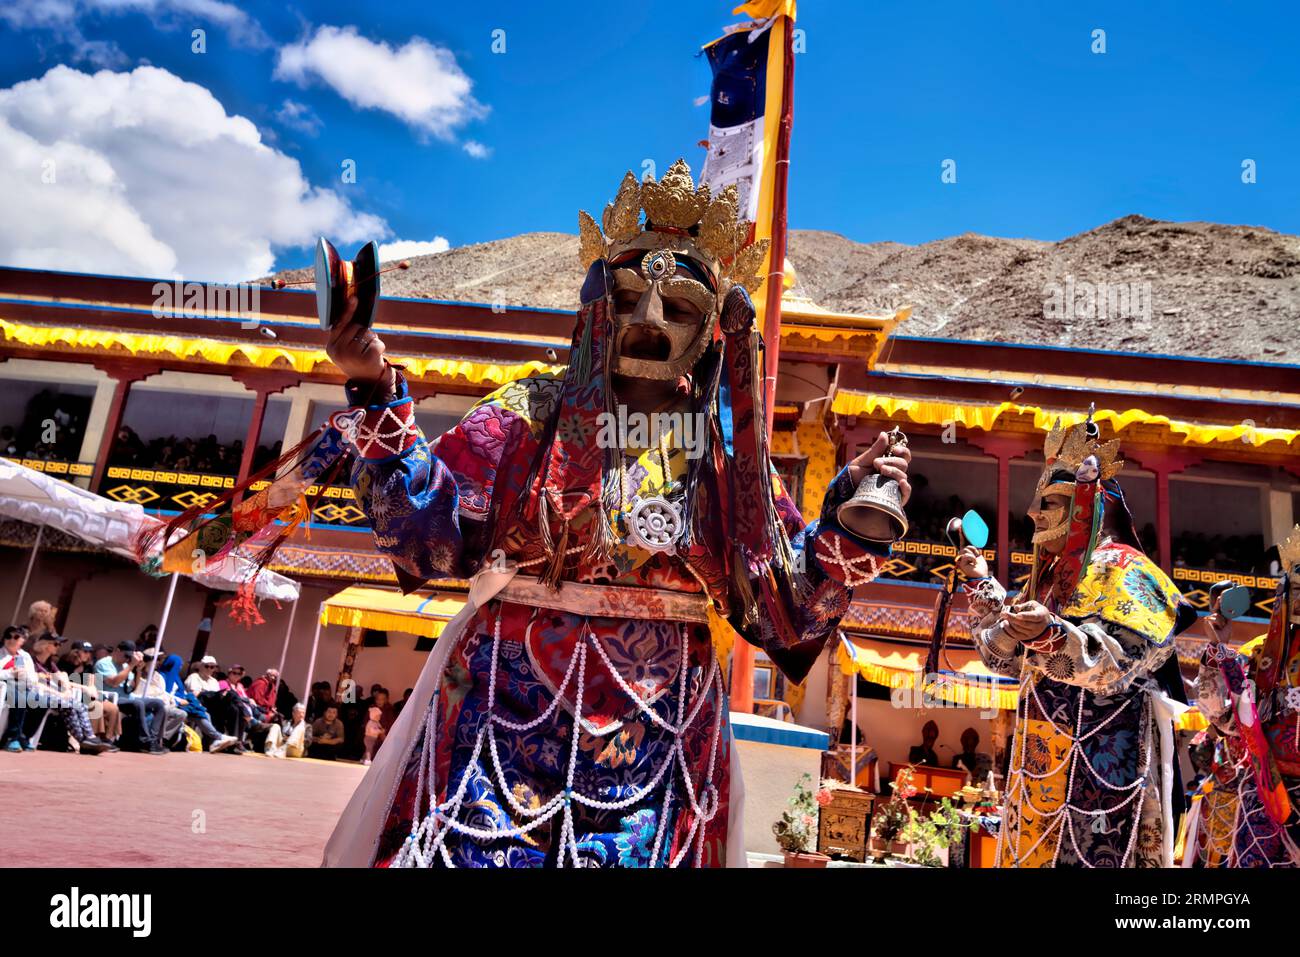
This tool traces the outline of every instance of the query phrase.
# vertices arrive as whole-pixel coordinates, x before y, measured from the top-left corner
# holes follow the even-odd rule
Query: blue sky
[[[273,258],[277,268],[308,262],[307,237],[318,227],[346,239],[380,231],[391,240],[447,240],[453,247],[539,229],[573,232],[578,208],[599,212],[625,169],[684,156],[698,169],[707,128],[708,67],[696,51],[732,18],[729,3],[388,3],[364,7],[338,2],[229,4],[216,0],[69,0],[57,17],[39,0],[11,0],[0,16],[0,90],[37,79],[17,96],[0,92],[0,136],[18,136],[20,149],[0,150],[0,184],[32,199],[31,217],[51,225],[25,248],[0,240],[0,261],[129,272],[230,273]],[[833,3],[804,0],[799,11],[807,49],[797,60],[790,208],[793,227],[834,230],[860,241],[921,242],[967,232],[1056,240],[1133,212],[1164,219],[1254,224],[1300,234],[1299,4],[1291,3]],[[422,112],[364,72],[329,78],[336,63],[322,31],[350,40],[349,52],[398,54],[416,38],[454,88],[449,108]],[[53,203],[30,178],[46,154],[75,165],[58,147],[68,138],[103,155],[117,177],[104,218],[140,222],[130,229],[85,223],[88,192]],[[245,141],[243,152],[188,145],[201,89],[226,111],[217,136],[240,138],[234,116],[250,120],[277,165]],[[100,67],[122,75],[148,64],[176,78],[123,93],[103,79],[61,86],[39,79],[59,63],[88,75]],[[157,143],[103,132],[109,116],[179,127]],[[119,110],[79,119],[76,104],[125,97]],[[313,202],[283,199],[296,161]],[[207,52],[191,53],[191,28],[207,29]],[[957,183],[940,182],[943,160],[956,160]],[[1257,183],[1241,183],[1244,159],[1257,163]],[[1105,29],[1106,53],[1092,53],[1094,29]],[[341,182],[341,163],[356,162],[356,183]],[[174,104],[151,114],[150,99],[175,96]],[[504,30],[505,53],[493,53],[493,30]],[[255,222],[276,209],[277,230]]]

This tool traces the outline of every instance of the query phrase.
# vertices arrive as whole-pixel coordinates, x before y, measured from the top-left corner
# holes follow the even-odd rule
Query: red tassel
[[[248,629],[265,622],[258,606],[255,588],[256,574],[252,579],[241,584],[237,590],[230,604],[229,615],[234,622]]]
[[[134,544],[137,560],[143,562],[147,560],[155,547],[161,546],[164,550],[178,530],[190,535],[211,524],[228,511],[225,507],[237,497],[248,491],[252,485],[264,479],[273,479],[282,467],[291,463],[296,466],[303,452],[313,447],[323,433],[324,429],[317,429],[303,441],[276,460],[252,475],[244,482],[220,494],[217,499],[202,505],[192,506],[162,525],[144,529],[137,535]],[[213,517],[205,518],[210,513]]]

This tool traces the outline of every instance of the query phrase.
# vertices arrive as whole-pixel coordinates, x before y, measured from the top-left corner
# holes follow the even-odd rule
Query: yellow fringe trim
[[[124,351],[132,355],[168,356],[180,360],[291,370],[305,374],[330,364],[326,351],[228,342],[220,340],[108,330],[31,326],[0,319],[0,334],[6,340],[34,347],[51,347],[90,351]],[[404,366],[409,376],[418,379],[462,380],[474,384],[494,387],[531,375],[560,372],[565,367],[536,361],[506,364],[442,358],[390,356],[393,363]]]
[[[1051,411],[1036,407],[1007,402],[996,404],[967,405],[840,390],[833,400],[832,411],[844,415],[881,415],[889,419],[901,414],[917,424],[947,425],[951,421],[965,427],[991,431],[1000,417],[1007,415],[1033,415],[1035,428],[1048,432],[1058,417],[1066,427],[1085,421],[1086,413],[1066,411]],[[1293,446],[1300,437],[1300,430],[1252,427],[1248,425],[1209,425],[1171,419],[1138,409],[1120,411],[1101,409],[1094,414],[1095,421],[1110,423],[1116,433],[1134,424],[1162,427],[1182,438],[1183,444],[1202,445],[1231,442],[1259,447],[1276,441]]]

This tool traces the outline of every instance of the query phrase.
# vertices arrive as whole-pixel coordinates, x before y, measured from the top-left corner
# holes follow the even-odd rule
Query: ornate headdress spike
[[[669,168],[662,178],[657,182],[648,176],[642,185],[641,200],[649,225],[688,229],[698,224],[705,213],[709,198],[709,188],[702,184],[697,188],[694,183],[689,168],[683,159],[678,159]]]
[[[580,256],[584,268],[596,259],[629,249],[683,248],[706,263],[726,282],[754,291],[762,279],[759,273],[770,243],[767,239],[746,245],[753,224],[738,219],[739,200],[735,185],[730,185],[711,198],[708,186],[695,184],[685,160],[677,159],[658,182],[649,176],[640,184],[631,172],[626,173],[615,198],[605,209],[600,226],[585,212],[579,214]],[[646,215],[644,226],[640,221],[643,209]]]
[[[606,247],[606,242],[601,230],[591,215],[584,211],[579,211],[579,237],[580,245],[579,254],[581,263],[585,267],[605,255]]]
[[[735,184],[729,184],[709,204],[699,225],[697,244],[700,249],[721,261],[730,260],[744,243],[748,235],[750,223],[738,220],[738,191]]]
[[[1062,471],[1074,474],[1088,456],[1095,456],[1098,461],[1101,479],[1113,478],[1123,467],[1124,461],[1118,457],[1120,445],[1118,438],[1101,442],[1097,436],[1091,409],[1085,421],[1067,429],[1058,418],[1044,441],[1044,468],[1038,483],[1038,491],[1041,496],[1050,487],[1062,486],[1059,490],[1068,494],[1068,487],[1074,484],[1072,479],[1053,482],[1051,476]]]
[[[636,237],[640,231],[641,188],[632,172],[627,171],[613,202],[607,205],[603,217],[604,231],[611,241],[626,242]]]
[[[1278,543],[1279,556],[1284,574],[1288,574],[1295,570],[1300,564],[1300,524],[1298,524],[1284,540]]]

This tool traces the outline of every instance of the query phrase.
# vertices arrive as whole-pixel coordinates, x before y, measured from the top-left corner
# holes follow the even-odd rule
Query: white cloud
[[[380,261],[385,263],[419,256],[446,252],[450,247],[449,241],[445,237],[437,236],[432,241],[399,240],[381,244],[379,248],[379,255]]]
[[[487,159],[491,154],[491,149],[478,141],[472,140],[466,140],[463,145],[464,150],[467,154],[476,159]]]
[[[380,218],[354,210],[341,194],[308,183],[297,161],[267,145],[249,119],[228,113],[208,89],[155,67],[89,74],[58,65],[43,76],[0,90],[0,194],[6,198],[6,221],[14,227],[0,231],[0,263],[24,267],[228,281],[248,279],[273,271],[275,247],[308,245],[321,233],[343,243],[382,237],[390,232]]]
[[[275,115],[280,122],[290,128],[311,136],[317,136],[323,126],[323,122],[310,107],[305,104],[286,98]]]
[[[222,0],[4,0],[0,11],[0,21],[15,29],[31,29],[51,31],[56,39],[71,46],[74,60],[98,67],[122,67],[130,60],[114,42],[88,39],[82,29],[82,21],[124,14],[140,14],[148,17],[155,26],[165,29],[221,28],[238,45],[265,49],[272,43],[261,24],[236,4]]]
[[[421,133],[450,141],[458,128],[487,114],[488,110],[472,96],[472,80],[462,71],[452,51],[416,36],[397,49],[384,42],[375,42],[359,35],[355,27],[320,26],[313,36],[280,49],[274,75],[278,79],[292,81],[303,87],[320,80],[358,108],[380,110],[396,116]]]

